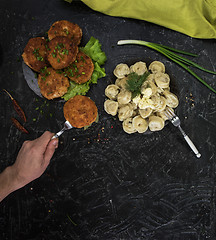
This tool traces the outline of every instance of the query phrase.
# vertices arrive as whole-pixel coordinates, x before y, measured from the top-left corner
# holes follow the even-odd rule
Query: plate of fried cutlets
[[[22,55],[23,59],[23,73],[28,85],[38,96],[43,97],[49,100],[56,99],[60,99],[67,92],[70,85],[70,80],[78,84],[82,84],[88,81],[91,77],[94,70],[94,65],[91,58],[81,51],[79,47],[82,37],[82,29],[77,24],[64,20],[60,20],[53,23],[47,33],[48,38],[42,37],[37,37],[29,39]]]

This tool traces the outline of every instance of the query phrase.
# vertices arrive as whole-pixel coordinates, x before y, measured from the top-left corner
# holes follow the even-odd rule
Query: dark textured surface
[[[83,46],[92,35],[99,39],[108,58],[106,65],[107,77],[92,87],[88,94],[98,105],[100,121],[87,130],[74,129],[66,133],[61,137],[59,146],[46,172],[37,180],[7,197],[0,205],[0,240],[28,239],[37,240],[41,239],[110,240],[124,239],[155,240],[191,240],[216,239],[215,226],[216,228],[215,189],[216,171],[215,167],[216,115],[215,95],[183,70],[159,54],[145,47],[133,46],[116,46],[117,40],[130,38],[147,40],[198,53],[197,63],[215,70],[216,55],[215,53],[216,45],[214,40],[198,40],[147,22],[106,16],[91,10],[82,3],[68,3],[58,0],[13,0],[5,0],[0,2],[0,52],[1,88],[7,89],[21,105],[27,114],[26,128],[30,131],[30,135],[25,135],[16,130],[9,120],[11,116],[16,116],[9,99],[2,91],[0,95],[0,129],[1,133],[0,156],[0,170],[13,163],[24,140],[38,138],[46,129],[56,133],[62,126],[64,121],[62,109],[64,103],[56,101],[46,102],[35,94],[26,83],[22,70],[21,54],[29,38],[44,34],[55,20],[66,19],[76,23],[83,29]],[[119,122],[105,113],[103,107],[105,86],[115,80],[112,72],[116,64],[123,62],[130,64],[142,59],[148,63],[154,60],[159,60],[165,63],[172,82],[172,91],[178,95],[180,102],[177,112],[182,120],[182,126],[202,153],[202,157],[197,159],[177,130],[170,123],[162,131],[146,135],[138,134],[128,135],[124,133]],[[196,70],[195,71],[216,89],[216,77]]]

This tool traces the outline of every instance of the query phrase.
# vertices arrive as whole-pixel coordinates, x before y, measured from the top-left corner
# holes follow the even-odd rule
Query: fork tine
[[[169,112],[171,111],[168,111],[168,107],[166,111],[164,111],[165,116],[169,119],[170,119],[174,116]]]
[[[167,108],[167,110],[172,117],[176,116],[175,115],[175,113],[169,108]]]
[[[169,114],[167,113],[169,112],[164,111],[164,115],[169,119],[171,118]]]

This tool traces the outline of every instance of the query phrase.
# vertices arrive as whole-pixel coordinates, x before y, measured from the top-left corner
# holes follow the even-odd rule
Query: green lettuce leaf
[[[105,69],[100,67],[98,63],[96,61],[94,64],[94,69],[93,73],[91,77],[90,83],[96,84],[98,79],[106,76]]]
[[[98,39],[96,39],[93,37],[91,37],[89,41],[85,46],[84,48],[81,48],[82,51],[90,57],[93,61],[93,62],[97,62],[99,65],[103,65],[107,59],[107,58],[104,52],[101,51],[101,44],[100,44]]]
[[[87,91],[88,92],[90,88],[90,81],[87,82],[83,84],[78,84],[74,82],[70,81],[70,85],[67,92],[63,97],[65,101],[66,101],[75,96],[76,95],[86,95]]]
[[[67,92],[62,98],[66,101],[75,96],[76,95],[86,95],[90,88],[90,84],[97,84],[98,79],[106,76],[105,69],[100,67],[105,63],[105,62],[107,58],[105,54],[101,49],[101,45],[98,40],[93,37],[91,37],[89,41],[85,46],[85,47],[79,49],[82,51],[91,58],[94,64],[94,70],[90,80],[87,82],[83,84],[78,84],[74,82],[70,81],[70,86]]]

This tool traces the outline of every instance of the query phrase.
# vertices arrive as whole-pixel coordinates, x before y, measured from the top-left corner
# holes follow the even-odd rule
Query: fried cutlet
[[[89,98],[85,96],[80,95],[76,95],[76,96],[68,100],[64,105],[63,110],[65,119],[68,120],[73,127],[80,128],[87,126],[88,126],[96,120],[98,112],[97,108],[94,102]]]
[[[41,72],[38,77],[38,84],[42,95],[46,98],[50,100],[51,99],[57,98],[63,96],[67,91],[70,84],[68,78],[64,76],[64,74],[61,70],[57,70],[57,71],[50,67],[48,68],[42,69]]]
[[[45,68],[43,67],[48,66],[47,55],[47,43],[44,37],[37,37],[35,38],[31,38],[28,42],[26,46],[22,55],[24,62],[32,69],[37,72],[40,72],[40,69]]]
[[[65,70],[67,74],[68,77],[73,81],[79,84],[82,84],[88,81],[91,77],[94,70],[94,65],[90,57],[89,57],[84,53],[80,51],[79,51],[77,55],[76,60],[66,69]]]
[[[82,31],[80,27],[76,24],[73,23],[66,20],[62,20],[54,23],[52,25],[48,31],[48,36],[49,40],[50,40],[58,36],[64,36],[70,38],[73,42],[74,44],[79,45],[82,37]]]
[[[54,69],[62,69],[68,67],[71,63],[75,61],[78,51],[78,46],[73,44],[73,43],[69,38],[61,36],[60,36],[51,40],[48,44],[48,55],[47,57],[49,62]]]

